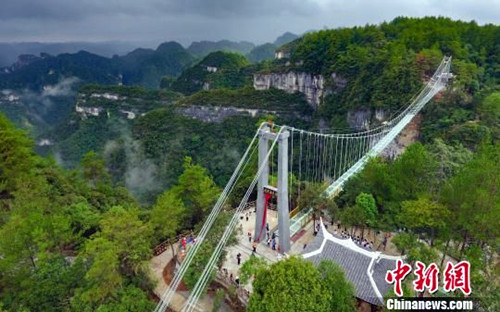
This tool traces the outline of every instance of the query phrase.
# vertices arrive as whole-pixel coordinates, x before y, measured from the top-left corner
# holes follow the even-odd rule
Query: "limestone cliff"
[[[304,94],[308,103],[314,108],[317,108],[321,103],[324,95],[332,91],[325,86],[325,78],[321,75],[314,75],[303,72],[291,72],[280,72],[260,74],[254,74],[253,79],[254,77],[253,85],[256,90],[264,90],[272,88],[283,90],[289,93],[300,92]],[[331,77],[336,89],[345,87],[346,80],[342,78],[334,73]]]
[[[191,105],[176,107],[176,112],[181,115],[189,118],[196,119],[206,122],[220,123],[225,119],[234,116],[244,116],[255,117],[267,115],[272,115],[285,118],[309,120],[309,117],[303,116],[299,113],[289,111],[285,112],[270,110],[245,108],[233,107],[213,106]]]
[[[420,133],[420,128],[422,120],[422,116],[418,113],[412,120],[401,132],[387,147],[382,153],[382,156],[388,158],[394,158],[398,156],[403,153],[406,148],[410,145],[414,143],[418,140]]]
[[[360,109],[356,110],[349,110],[347,114],[347,121],[351,129],[358,131],[367,130],[381,123],[387,119],[387,115],[385,110],[381,109],[370,110],[368,109]]]

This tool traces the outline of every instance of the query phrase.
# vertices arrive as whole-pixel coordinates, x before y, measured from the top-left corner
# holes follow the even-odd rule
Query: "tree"
[[[102,305],[96,310],[99,312],[118,312],[141,311],[150,311],[154,310],[155,304],[150,300],[145,292],[134,286],[130,285],[118,291],[116,299]]]
[[[155,234],[155,241],[163,240],[167,237],[171,238],[174,237],[182,223],[182,217],[186,214],[185,209],[186,210],[182,201],[173,191],[167,190],[158,197],[154,206],[150,214],[150,222]]]
[[[444,228],[450,215],[449,210],[443,205],[433,201],[426,197],[421,197],[416,200],[405,201],[401,203],[402,209],[400,216],[401,222],[404,225],[413,230],[420,231],[430,230],[431,242],[431,246],[437,234],[436,232]]]
[[[70,300],[74,293],[75,287],[82,286],[86,269],[82,261],[76,261],[72,263],[60,255],[53,255],[45,254],[38,260],[37,269],[25,284],[22,291],[17,293],[16,300],[12,305],[16,310],[22,310],[21,306],[25,305],[30,311],[53,311],[70,310]]]
[[[96,307],[103,303],[113,295],[116,295],[123,282],[123,278],[120,273],[120,261],[118,248],[114,243],[105,238],[99,237],[89,241],[85,247],[85,253],[92,262],[91,266],[85,275],[86,285],[85,289],[81,289],[76,293],[80,300],[76,300],[74,304],[76,304],[80,301],[86,304]]]
[[[300,195],[298,199],[298,207],[301,207],[301,209],[306,209],[313,208],[314,230],[316,227],[316,219],[322,215],[322,193],[323,189],[320,184],[310,183],[304,183],[305,186]]]
[[[340,219],[342,224],[347,227],[351,226],[354,227],[365,226],[365,225],[367,221],[365,213],[362,209],[362,208],[356,205],[355,206],[351,206],[346,208],[341,214],[341,215]],[[354,235],[354,231],[352,231],[351,235]]]
[[[494,137],[497,141],[500,140],[500,129],[498,126],[500,123],[500,92],[497,91],[490,94],[483,100],[478,109],[482,121],[488,126],[489,126],[493,133]]]
[[[318,270],[322,276],[323,280],[328,292],[331,294],[330,306],[328,311],[337,311],[341,312],[356,311],[355,287],[346,279],[344,272],[338,264],[328,260],[322,260],[318,266]]]
[[[500,222],[500,168],[497,163],[500,163],[500,144],[486,145],[481,146],[475,158],[465,165],[462,170],[447,183],[444,188],[442,194],[442,200],[450,209],[453,216],[451,225],[460,235],[463,241],[462,250],[463,251],[468,240],[472,239],[478,243],[494,245],[500,234],[498,225]]]
[[[124,274],[132,276],[136,274],[142,263],[150,257],[151,253],[151,240],[152,230],[149,224],[145,223],[139,219],[139,211],[134,208],[127,210],[119,206],[115,206],[105,213],[100,223],[101,231],[95,234],[95,238],[102,238],[107,240],[112,243],[118,255]]]
[[[444,181],[455,175],[462,166],[466,163],[471,160],[473,155],[472,152],[461,145],[448,145],[441,139],[435,139],[432,144],[428,146],[430,152],[437,161],[438,177],[440,181]]]
[[[239,270],[240,274],[239,276],[242,284],[246,284],[252,277],[256,276],[261,272],[265,271],[268,267],[268,263],[262,258],[256,256],[252,254],[250,258],[246,261],[243,264]]]
[[[429,192],[436,182],[435,173],[436,163],[432,156],[421,143],[417,142],[409,146],[401,156],[394,161],[393,169],[395,181],[398,181],[398,199],[402,200],[409,199],[416,199],[420,193]]]
[[[312,262],[307,261],[297,257],[293,257],[273,264],[264,272],[258,274],[252,285],[253,287],[253,292],[250,298],[248,308],[248,312],[265,311],[332,311],[329,309],[332,299],[332,295],[328,290],[325,285],[321,274]]]
[[[212,179],[204,168],[198,165],[193,164],[191,157],[185,157],[183,166],[184,172],[179,176],[177,185],[173,187],[172,191],[176,196],[182,200],[186,208],[185,227],[191,228],[203,219],[213,206],[217,199],[220,191]]]
[[[88,180],[90,184],[94,187],[98,185],[98,183],[104,183],[108,184],[111,182],[111,178],[105,167],[103,159],[95,152],[91,151],[84,155],[82,159],[81,164],[83,171],[83,175],[86,180]]]
[[[404,255],[406,251],[411,249],[415,246],[416,246],[418,241],[417,236],[411,233],[406,233],[402,232],[404,233],[399,233],[393,237],[392,242],[401,253],[401,255]]]
[[[0,114],[0,200],[11,197],[12,196],[11,192],[15,190],[20,177],[29,173],[31,169],[33,159],[32,142],[23,131],[15,129],[11,122],[2,114]]]
[[[471,284],[474,288],[471,296],[478,300],[483,311],[491,310],[495,311],[500,308],[500,291],[500,285],[498,281],[498,267],[495,263],[495,254],[490,248],[482,248],[476,245],[471,245],[464,252],[465,259],[471,263]]]
[[[231,212],[223,212],[220,213],[212,227],[208,232],[199,250],[193,258],[191,265],[187,269],[183,280],[190,289],[194,288],[195,285],[206,266],[212,254],[220,240],[232,216]],[[230,236],[225,247],[233,245],[238,241],[234,231]],[[217,266],[221,267],[223,259],[226,259],[225,253],[224,249],[217,262]],[[213,280],[216,272],[212,271],[209,281]],[[201,223],[197,226],[201,227]],[[201,244],[198,241],[197,244]]]
[[[365,224],[359,224],[362,228],[362,232],[361,236],[364,237],[364,228],[366,225],[373,226],[375,225],[378,212],[375,202],[375,200],[371,194],[364,193],[360,193],[356,198],[356,206],[360,209],[358,210],[363,212],[363,216],[360,218],[366,222]]]

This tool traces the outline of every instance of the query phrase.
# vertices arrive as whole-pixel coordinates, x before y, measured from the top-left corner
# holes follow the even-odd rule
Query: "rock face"
[[[109,117],[112,116],[118,116],[130,120],[132,120],[151,110],[158,108],[165,107],[171,104],[170,102],[160,99],[150,99],[139,96],[135,97],[128,96],[115,92],[96,92],[98,91],[88,93],[80,92],[77,97],[75,108],[75,112],[83,119],[100,116],[101,114],[105,114]]]
[[[233,116],[240,115],[254,117],[271,114],[277,116],[287,118],[291,118],[306,119],[298,113],[292,112],[284,112],[256,109],[232,107],[211,106],[191,105],[186,106],[177,107],[176,112],[186,117],[200,120],[204,122],[209,122],[220,123],[225,119]]]
[[[272,88],[283,90],[288,93],[300,92],[304,94],[308,103],[315,109],[320,105],[325,95],[334,92],[330,89],[325,87],[325,78],[321,75],[314,75],[303,72],[295,72],[291,71],[289,72],[258,74],[254,74],[254,89],[259,90],[266,90]],[[344,88],[347,82],[345,79],[333,72],[331,76],[335,90],[340,90]]]
[[[418,113],[413,119],[401,132],[387,147],[381,154],[383,157],[390,158],[394,158],[402,154],[407,147],[417,141],[419,137],[420,131],[420,127],[422,120],[422,116]]]
[[[422,115],[416,115],[413,119],[390,144],[385,148],[381,154],[382,157],[393,159],[403,153],[406,148],[418,140],[420,132],[420,127],[422,119]],[[359,110],[354,110],[348,111],[347,120],[351,128],[357,131],[363,131],[374,127],[386,120],[391,118],[384,109],[377,109],[373,111],[366,109],[361,109]]]
[[[367,130],[373,127],[372,123],[375,122],[378,124],[386,120],[386,114],[385,110],[381,109],[375,109],[374,111],[367,109],[360,109],[358,110],[349,110],[347,114],[347,121],[350,127],[351,128],[358,131]]]
[[[316,109],[320,104],[325,91],[324,88],[324,78],[320,75],[313,75],[303,72],[296,73],[294,72],[290,72],[286,73],[254,74],[254,88],[257,90],[266,90],[272,88],[283,90],[288,93],[300,92],[305,94],[307,102]]]

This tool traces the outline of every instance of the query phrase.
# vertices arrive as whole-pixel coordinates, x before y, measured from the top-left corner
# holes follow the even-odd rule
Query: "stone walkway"
[[[254,233],[253,230],[255,226],[255,218],[256,214],[250,209],[243,213],[243,218],[239,220],[237,235],[238,243],[230,247],[226,248],[226,257],[222,267],[228,269],[228,275],[232,274],[234,279],[239,276],[239,270],[242,264],[250,258],[252,254],[252,242],[249,241],[248,236],[248,232],[251,232],[251,237],[253,242]],[[292,243],[289,255],[296,255],[301,254],[304,244],[308,244],[313,238],[313,226],[312,221],[307,224],[305,228],[295,234],[300,236],[295,243]],[[264,239],[257,246],[255,256],[263,258],[270,263],[278,262],[279,257],[277,251],[268,246]],[[277,226],[277,212],[274,210],[267,210],[267,221],[269,224],[269,228],[272,229]],[[251,280],[243,287],[251,292],[252,290]],[[238,267],[237,260],[237,254],[241,253],[241,265]],[[266,234],[264,231],[263,234],[264,238]],[[248,213],[248,222],[246,216]]]
[[[237,235],[238,243],[226,249],[226,257],[222,267],[228,269],[228,276],[232,273],[234,280],[239,274],[239,267],[237,261],[236,255],[241,252],[241,265],[252,256],[252,242],[250,242],[247,233],[251,232],[252,241],[254,236],[255,218],[255,214],[252,207],[242,213],[243,218],[239,220]],[[172,251],[170,245],[166,251],[161,254],[150,259],[149,263],[150,273],[154,281],[158,281],[153,292],[160,298],[168,288],[163,278],[163,270],[172,258]],[[297,240],[293,236],[290,255],[298,255],[302,252],[304,245],[309,243],[313,238],[313,224],[311,220],[305,227],[296,234]],[[257,246],[256,256],[261,257],[270,263],[277,262],[280,257],[278,252],[267,246],[264,239]],[[177,291],[174,296],[169,307],[175,311],[181,311],[183,306],[189,295],[189,291]],[[197,310],[200,311],[210,311],[213,304],[213,297],[206,295],[199,300]],[[277,211],[268,209],[267,220],[270,229],[277,228]],[[227,305],[223,304],[220,311],[232,311]],[[244,287],[250,292],[252,291],[251,280]],[[178,247],[175,245],[175,253],[179,252]],[[263,232],[262,236],[266,236],[266,232]],[[248,222],[246,217],[248,214]]]
[[[150,259],[149,264],[150,274],[153,280],[157,282],[154,292],[159,298],[164,294],[168,287],[163,278],[163,270],[167,264],[172,260],[172,253],[170,245],[167,250],[161,254]],[[177,291],[174,296],[169,306],[169,308],[175,311],[181,311],[184,304],[189,296],[189,291]],[[206,295],[201,297],[197,304],[195,311],[203,312],[204,311],[211,311],[213,304],[213,297]],[[223,303],[218,311],[227,312],[232,311],[227,305]],[[177,247],[175,247],[176,253],[178,252]]]

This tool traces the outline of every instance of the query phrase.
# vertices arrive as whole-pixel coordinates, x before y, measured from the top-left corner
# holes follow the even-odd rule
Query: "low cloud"
[[[142,147],[139,141],[133,139],[130,135],[130,131],[124,126],[119,129],[114,129],[121,132],[121,137],[117,140],[109,141],[105,144],[104,153],[107,157],[118,150],[122,149],[125,154],[126,162],[126,166],[124,176],[123,176],[126,188],[130,190],[132,194],[139,198],[143,197],[149,193],[154,193],[161,189],[157,174],[159,169],[153,160],[148,158],[144,155]]]
[[[68,77],[70,78],[65,78],[55,85],[50,85],[44,86],[43,91],[41,95],[43,97],[70,96],[75,95],[75,90],[71,87],[76,83],[81,80],[77,77]]]

